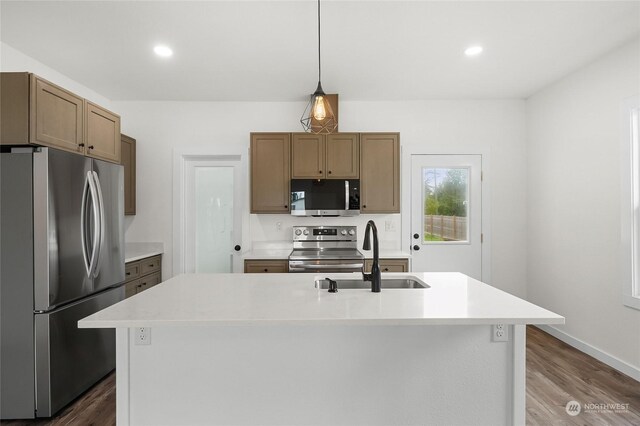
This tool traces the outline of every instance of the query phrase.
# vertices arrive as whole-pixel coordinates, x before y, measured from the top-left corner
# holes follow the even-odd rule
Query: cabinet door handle
[[[154,264],[150,264],[149,267],[154,267]]]
[[[93,145],[89,145],[88,148],[89,149],[91,150],[95,148],[94,147]]]
[[[129,276],[132,274],[130,272],[126,272],[126,275]]]
[[[83,147],[86,145],[84,143],[80,143],[79,145],[78,143],[78,147]]]

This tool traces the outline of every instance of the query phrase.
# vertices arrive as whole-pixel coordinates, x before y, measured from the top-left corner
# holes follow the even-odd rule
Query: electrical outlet
[[[138,345],[150,345],[151,343],[151,329],[146,327],[137,327],[136,330],[136,335],[135,344]]]
[[[492,341],[495,342],[506,342],[509,340],[508,331],[508,327],[503,324],[497,324],[492,326]]]

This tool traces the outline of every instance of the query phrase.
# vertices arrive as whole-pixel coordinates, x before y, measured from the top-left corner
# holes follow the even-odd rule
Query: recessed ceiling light
[[[161,57],[170,57],[174,54],[173,53],[172,49],[167,46],[163,45],[156,45],[153,50],[156,54]]]
[[[475,46],[472,46],[467,48],[465,51],[465,55],[470,56],[476,56],[483,52],[483,47],[478,45]]]

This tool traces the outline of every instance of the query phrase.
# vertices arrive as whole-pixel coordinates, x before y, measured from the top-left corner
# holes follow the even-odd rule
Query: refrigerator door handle
[[[98,245],[95,264],[94,269],[93,276],[97,276],[99,272],[99,267],[100,263],[99,261],[103,242],[105,233],[105,214],[104,199],[101,186],[99,176],[94,170],[92,173],[96,190],[99,209],[99,226],[97,227],[98,233]]]
[[[91,261],[87,252],[87,240],[86,236],[88,231],[87,226],[86,219],[88,203],[88,197],[90,190],[89,176],[89,172],[87,172],[84,185],[81,206],[81,217],[80,224],[81,230],[80,230],[83,259],[87,276],[90,277],[91,273],[92,266]]]
[[[96,185],[91,170],[87,174],[87,178],[91,195],[92,203],[95,233],[93,233],[91,258],[89,269],[89,277],[95,276],[95,271],[99,254],[100,232],[101,223],[100,218],[99,196],[98,195]]]

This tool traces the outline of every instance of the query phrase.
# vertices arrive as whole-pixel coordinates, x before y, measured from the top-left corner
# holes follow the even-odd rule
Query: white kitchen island
[[[119,425],[188,425],[203,424],[238,425],[398,425],[402,424],[479,425],[525,424],[525,324],[563,324],[563,317],[458,273],[408,273],[404,274],[383,274],[383,292],[340,289],[337,294],[314,288],[314,274],[212,274],[180,275],[78,322],[81,328],[117,328],[117,420]],[[384,289],[384,278],[413,275],[431,286],[425,289]],[[503,323],[510,339],[506,342],[492,342],[492,325]],[[151,334],[147,345],[137,343],[137,334],[142,326]],[[350,274],[328,274],[331,278],[358,276]]]

